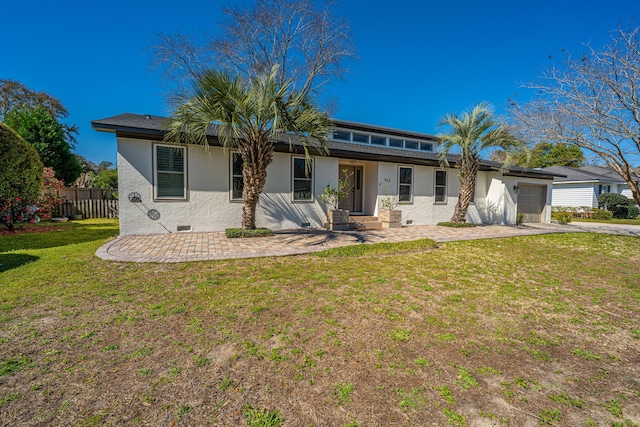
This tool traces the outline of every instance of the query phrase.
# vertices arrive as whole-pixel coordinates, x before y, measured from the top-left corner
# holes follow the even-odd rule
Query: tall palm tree
[[[326,154],[328,150],[328,133],[331,122],[327,114],[319,110],[307,93],[292,90],[289,82],[279,83],[277,66],[266,73],[247,80],[226,71],[208,70],[201,73],[192,82],[193,93],[181,100],[171,119],[166,139],[175,142],[182,141],[199,144],[208,144],[206,131],[210,124],[218,124],[218,137],[223,147],[237,149],[243,161],[243,199],[242,228],[254,229],[257,202],[266,182],[267,167],[273,160],[276,141],[284,139],[292,146],[299,145],[303,149],[309,167],[311,154]]]
[[[448,168],[449,164],[448,158],[456,146],[459,150],[456,166],[459,170],[460,194],[451,221],[458,223],[464,223],[469,204],[474,193],[477,175],[481,161],[481,155],[484,150],[491,148],[499,148],[504,150],[505,155],[502,167],[512,164],[514,151],[525,147],[513,134],[509,129],[494,116],[492,107],[487,103],[480,103],[469,111],[465,111],[462,115],[448,114],[440,120],[438,127],[449,126],[448,132],[439,134],[441,140],[439,156],[440,163]]]

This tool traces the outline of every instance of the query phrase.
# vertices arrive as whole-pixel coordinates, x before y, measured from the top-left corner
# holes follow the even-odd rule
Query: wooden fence
[[[85,218],[118,218],[118,208],[117,189],[106,189],[66,187],[57,191],[59,197],[63,199],[63,204],[58,207],[58,216],[70,217],[76,215],[81,215]]]

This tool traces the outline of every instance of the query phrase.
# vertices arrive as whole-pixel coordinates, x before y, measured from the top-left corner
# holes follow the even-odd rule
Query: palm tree
[[[439,121],[438,127],[450,126],[449,132],[439,134],[441,140],[439,161],[442,165],[448,167],[449,163],[448,159],[455,147],[459,148],[458,157],[455,161],[460,170],[459,177],[461,183],[459,197],[451,221],[458,223],[463,223],[475,188],[477,175],[481,161],[480,153],[489,148],[501,148],[505,153],[503,167],[507,167],[512,161],[514,152],[519,149],[524,149],[524,145],[517,139],[509,129],[494,116],[492,107],[487,103],[482,103],[459,116],[455,114],[448,114]]]
[[[243,161],[243,199],[242,228],[254,229],[257,202],[266,182],[267,166],[272,162],[276,141],[285,139],[291,146],[298,144],[303,150],[309,167],[311,154],[328,154],[328,133],[331,122],[327,114],[319,110],[307,93],[292,90],[288,80],[281,85],[278,80],[278,66],[266,73],[250,79],[244,79],[227,71],[209,70],[202,72],[192,82],[193,94],[182,100],[173,115],[166,138],[170,141],[182,141],[207,145],[207,128],[214,123],[218,125],[218,137],[223,147],[237,149]]]

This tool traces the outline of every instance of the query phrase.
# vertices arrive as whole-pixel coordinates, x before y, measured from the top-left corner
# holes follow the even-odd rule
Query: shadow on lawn
[[[118,235],[118,227],[117,223],[97,223],[75,223],[71,226],[59,227],[53,226],[45,231],[33,229],[32,231],[26,230],[19,231],[14,234],[4,235],[0,236],[0,253],[17,250],[23,250],[44,249],[82,243],[104,239]]]
[[[39,257],[26,254],[0,254],[0,273],[7,271],[38,260]]]

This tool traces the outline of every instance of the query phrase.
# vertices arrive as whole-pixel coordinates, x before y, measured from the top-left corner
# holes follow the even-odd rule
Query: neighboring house
[[[304,227],[322,227],[326,221],[326,206],[319,198],[327,184],[337,188],[339,176],[347,170],[353,185],[353,191],[340,207],[349,210],[352,215],[377,216],[381,199],[385,194],[399,196],[403,225],[434,224],[451,218],[458,197],[459,185],[454,155],[450,160],[451,168],[440,168],[436,151],[438,139],[430,135],[342,121],[334,121],[335,130],[330,137],[330,156],[313,156],[310,175],[305,174],[305,159],[301,151],[284,140],[277,143],[274,158],[267,170],[267,182],[259,201],[256,218],[258,226],[276,229],[292,229]],[[117,138],[120,206],[119,210],[121,235],[186,231],[218,231],[241,226],[242,196],[242,162],[239,155],[232,150],[222,148],[217,138],[217,125],[209,128],[210,146],[183,144],[178,146],[163,142],[166,118],[128,113],[109,118],[93,121],[92,125],[97,131],[114,132]],[[504,172],[498,163],[485,161],[479,171],[474,203],[469,207],[468,220],[474,223],[514,224],[518,213],[523,213],[528,221],[549,222],[553,174],[514,167]]]
[[[618,193],[630,198],[632,194],[630,189],[621,176],[608,167],[594,166],[585,166],[577,168],[560,166],[551,166],[540,170],[564,176],[555,178],[553,184],[552,206],[564,206],[598,208],[598,203],[597,199],[600,194],[607,192]]]

